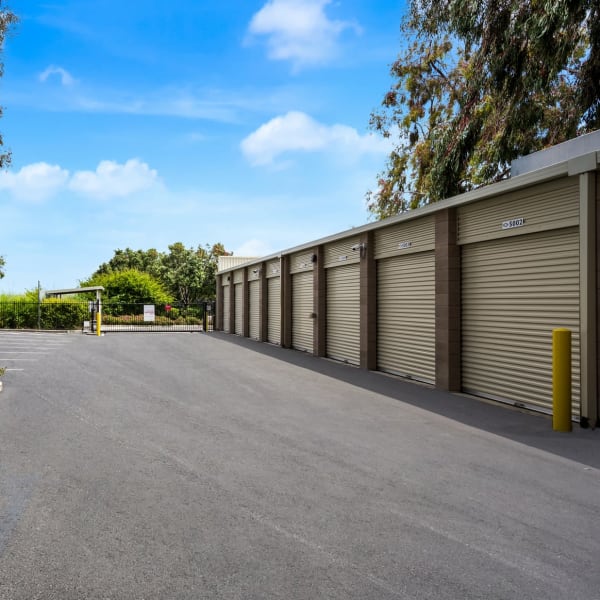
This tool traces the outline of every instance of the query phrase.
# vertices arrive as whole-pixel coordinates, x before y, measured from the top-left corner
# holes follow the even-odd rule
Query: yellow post
[[[98,311],[96,317],[96,326],[97,324],[96,330],[97,336],[101,336],[101,313],[102,312]]]
[[[572,411],[571,400],[571,330],[564,328],[553,329],[552,340],[553,338],[553,430],[557,431],[570,432],[572,429],[571,416]]]

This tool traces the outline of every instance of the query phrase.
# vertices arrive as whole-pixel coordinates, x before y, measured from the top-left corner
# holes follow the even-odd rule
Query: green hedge
[[[41,329],[54,330],[81,329],[84,320],[89,318],[87,302],[74,301],[67,301],[53,298],[43,299],[41,304],[34,301],[0,301],[0,328],[17,329],[38,329],[38,313]]]
[[[157,325],[202,325],[202,319],[197,317],[187,317],[177,316],[176,318],[160,316],[156,316],[154,321],[144,321],[144,315],[124,315],[114,316],[103,313],[102,318],[102,323],[105,325],[126,325],[147,326],[149,327]]]

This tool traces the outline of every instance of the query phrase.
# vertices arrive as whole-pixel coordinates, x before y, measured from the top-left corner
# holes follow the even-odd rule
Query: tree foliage
[[[153,275],[158,277],[160,264],[160,254],[156,249],[142,250],[134,250],[127,248],[124,250],[118,249],[114,251],[114,256],[106,263],[102,263],[93,275],[107,274],[132,269]]]
[[[5,4],[0,0],[0,54],[4,47],[4,43],[7,35],[11,28],[13,26],[17,23],[18,19],[14,13],[10,9],[6,8]],[[10,163],[11,157],[10,152],[2,150],[4,144],[2,136],[0,133],[0,169],[6,166]],[[4,63],[0,60],[0,78],[4,73]],[[0,107],[0,118],[2,115],[2,107]]]
[[[159,252],[155,249],[144,250],[120,249],[115,250],[113,257],[106,263],[101,264],[90,280],[97,281],[96,277],[132,270],[148,274],[162,285],[165,291],[180,302],[187,304],[194,303],[204,299],[211,299],[215,297],[215,279],[218,256],[228,254],[222,244],[218,243],[211,246],[186,247],[180,241],[168,246],[168,252]],[[105,285],[101,283],[89,283],[85,285]]]
[[[173,301],[173,297],[164,288],[159,281],[149,274],[133,269],[127,269],[110,273],[96,274],[89,280],[82,283],[82,287],[95,286],[101,286],[105,287],[104,296],[105,306],[121,304],[159,304],[167,304]]]
[[[390,69],[394,83],[384,97],[381,109],[371,114],[371,127],[387,137],[398,137],[384,172],[378,177],[378,189],[368,195],[368,208],[376,217],[381,218],[464,192],[507,177],[511,160],[600,127],[600,0],[549,0],[522,2],[515,0],[412,0],[402,28],[408,43]]]
[[[0,57],[3,50],[6,37],[12,26],[14,26],[18,21],[18,19],[14,13],[7,8],[1,0],[0,1]],[[4,144],[2,135],[0,132],[0,169],[10,164],[11,154],[9,151],[2,151]],[[3,256],[0,256],[0,280],[5,276],[4,266],[5,268],[5,260]],[[0,78],[4,73],[4,64],[0,59]],[[0,105],[0,117],[2,117],[3,111]]]

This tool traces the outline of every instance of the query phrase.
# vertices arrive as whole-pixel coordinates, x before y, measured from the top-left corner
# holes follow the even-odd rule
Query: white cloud
[[[347,21],[331,20],[325,13],[325,8],[332,0],[269,0],[252,18],[248,30],[251,35],[267,37],[268,57],[274,60],[291,60],[296,67],[324,62],[336,55],[338,38],[345,29],[354,29],[357,33],[361,31],[357,25]]]
[[[70,86],[76,81],[69,72],[63,68],[53,65],[49,65],[39,76],[39,80],[42,82],[46,82],[49,77],[56,75],[60,77],[61,83],[64,86]]]
[[[353,128],[346,125],[336,124],[330,126],[319,123],[308,115],[302,112],[292,111],[285,115],[276,117],[261,126],[241,142],[241,150],[252,165],[271,165],[275,158],[287,152],[304,152],[331,151],[348,156],[358,156],[371,153],[382,154],[388,153],[390,149],[389,142],[373,134],[361,135]]]
[[[123,197],[152,187],[159,182],[157,171],[149,168],[147,164],[135,159],[131,159],[122,165],[109,160],[101,161],[95,171],[80,171],[75,173],[71,179],[68,186],[71,190],[84,195],[98,198]]]
[[[73,174],[57,165],[53,165],[43,162],[26,165],[18,171],[0,171],[0,190],[6,190],[16,199],[34,202],[38,202],[49,199],[62,191],[70,191],[82,196],[100,199],[131,196],[138,192],[162,185],[157,172],[139,159],[131,159],[122,164],[106,160],[99,163],[95,171],[78,171]]]
[[[37,202],[42,201],[52,196],[62,188],[64,187],[69,178],[69,172],[56,165],[51,165],[44,162],[40,162],[24,166],[18,172],[4,171],[0,172],[0,190],[8,190],[15,198],[28,201]]]

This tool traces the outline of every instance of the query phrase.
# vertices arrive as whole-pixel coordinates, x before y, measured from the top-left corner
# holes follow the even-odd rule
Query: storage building
[[[600,132],[596,132],[513,163],[513,178],[413,211],[307,243],[218,272],[217,329],[343,361],[366,369],[379,370],[434,385],[443,390],[460,391],[549,413],[552,409],[552,330],[565,327],[572,331],[573,419],[585,426],[598,423],[598,239],[600,227]]]

